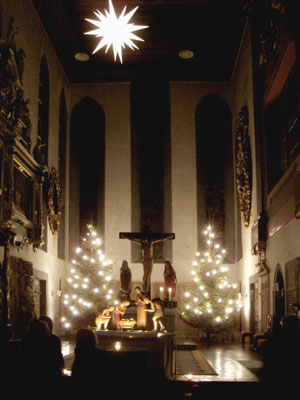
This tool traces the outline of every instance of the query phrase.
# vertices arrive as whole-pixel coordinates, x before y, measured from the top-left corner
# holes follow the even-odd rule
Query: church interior
[[[126,346],[126,361],[134,357],[142,366],[146,349],[158,380],[160,367],[174,399],[199,398],[221,383],[231,394],[242,382],[244,389],[259,393],[260,384],[275,385],[295,383],[300,357],[300,249],[300,103],[299,62],[300,36],[296,1],[290,0],[1,0],[0,7],[0,294],[1,349],[10,361],[21,352],[32,322],[48,315],[53,324],[53,332],[61,341],[66,378],[71,375],[75,342],[80,328],[92,331],[104,350],[116,346],[112,361],[121,360],[120,345]],[[231,290],[224,313],[212,316],[212,304],[221,307],[220,291]],[[9,361],[7,369],[8,379],[14,376],[14,362]],[[213,280],[220,269],[222,281]],[[120,38],[115,35],[117,27],[122,29]],[[82,253],[86,245],[90,259]],[[216,252],[220,245],[223,250],[222,256]],[[98,379],[95,371],[88,378]],[[160,398],[159,394],[151,393],[151,398]]]

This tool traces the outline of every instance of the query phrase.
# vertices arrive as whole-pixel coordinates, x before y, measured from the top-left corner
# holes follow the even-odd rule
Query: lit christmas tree
[[[204,232],[204,237],[206,244],[206,249],[202,254],[196,253],[197,260],[193,261],[193,268],[191,272],[193,276],[193,286],[191,291],[185,293],[186,302],[184,311],[181,315],[183,320],[193,327],[197,328],[206,333],[206,338],[209,339],[212,333],[227,332],[232,328],[234,312],[239,312],[242,306],[242,302],[238,290],[238,286],[236,283],[230,284],[226,274],[228,267],[223,264],[226,253],[226,249],[221,249],[221,246],[215,242],[215,235],[209,225]]]
[[[63,295],[63,301],[65,313],[61,320],[65,328],[69,328],[75,326],[95,325],[95,318],[98,314],[100,310],[115,302],[113,296],[113,292],[109,284],[111,278],[112,262],[107,259],[101,248],[102,242],[92,225],[88,225],[88,230],[86,237],[82,238],[81,247],[76,247],[76,257],[72,262],[72,266],[70,270],[70,275],[67,279],[68,285],[68,290]]]

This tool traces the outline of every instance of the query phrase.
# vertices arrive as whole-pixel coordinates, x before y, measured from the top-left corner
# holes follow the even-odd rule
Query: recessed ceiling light
[[[85,53],[79,53],[81,52],[77,53],[76,52],[75,56],[74,56],[76,60],[84,62],[89,60],[90,59],[89,55]]]
[[[183,50],[179,51],[178,56],[183,59],[190,59],[194,57],[194,55],[193,51],[189,50],[185,49],[187,50]]]

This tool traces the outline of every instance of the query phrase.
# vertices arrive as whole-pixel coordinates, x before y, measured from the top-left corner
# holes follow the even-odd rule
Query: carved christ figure
[[[134,242],[141,246],[142,252],[144,273],[143,276],[143,284],[142,291],[148,295],[150,295],[151,283],[151,276],[153,268],[153,244],[176,238],[174,233],[151,233],[149,228],[150,227],[146,226],[143,233],[130,233],[120,232],[120,238],[125,238]]]

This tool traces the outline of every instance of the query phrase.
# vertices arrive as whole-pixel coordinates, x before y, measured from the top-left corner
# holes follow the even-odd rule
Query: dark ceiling
[[[127,47],[123,51],[123,64],[114,60],[113,53],[111,49],[105,55],[105,48],[92,55],[93,51],[97,45],[99,39],[94,36],[83,34],[96,28],[84,18],[95,19],[94,10],[104,12],[110,8],[107,0],[32,0],[59,58],[68,78],[71,83],[85,83],[131,81],[138,74],[158,73],[168,77],[169,81],[200,81],[223,82],[230,81],[244,28],[245,20],[243,13],[244,0],[112,0],[117,16],[127,4],[126,14],[138,5],[137,10],[130,21],[137,25],[148,25],[149,28],[138,31],[137,35],[145,40],[142,42],[135,42],[140,49],[134,51]],[[186,49],[192,50],[195,56],[191,59],[181,59],[177,56],[179,51]],[[89,61],[83,62],[75,60],[74,55],[79,52],[86,53],[90,56]]]

